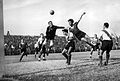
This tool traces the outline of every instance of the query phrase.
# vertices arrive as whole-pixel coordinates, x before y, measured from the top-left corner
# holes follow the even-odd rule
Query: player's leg
[[[101,67],[102,63],[102,59],[104,57],[102,57],[104,52],[106,51],[107,43],[106,41],[103,41],[101,45],[101,48],[99,58],[99,62],[100,60],[99,64]]]
[[[106,51],[108,46],[108,42],[105,40],[103,40],[101,46],[101,52],[99,56],[100,64],[99,62],[100,67],[102,64],[102,60],[103,56],[102,58],[104,52]]]
[[[19,61],[21,62],[22,59],[25,54],[25,52],[22,48],[21,52],[21,56]]]
[[[99,44],[97,49],[98,53],[99,56],[100,54],[101,44]]]
[[[110,51],[111,50],[107,50],[106,53],[106,62],[105,60],[104,65],[108,65],[109,57],[110,59],[110,53],[109,55]]]
[[[68,54],[67,52],[68,56],[68,65],[70,65],[71,61],[71,54],[73,47],[70,46],[68,50]]]
[[[50,45],[48,49],[48,51],[49,53],[52,48],[54,44],[54,40],[50,40]]]
[[[42,45],[42,49],[45,48],[45,51],[48,57],[49,53],[47,47],[47,45],[49,41],[47,38],[46,38],[43,43]]]
[[[62,54],[66,59],[67,60],[66,63],[68,63],[68,60],[67,49],[64,48],[62,52]]]
[[[37,52],[37,48],[35,48],[35,57],[36,59]]]
[[[38,60],[39,62],[41,59],[42,52],[41,49],[42,45],[40,43],[39,45],[39,49]]]
[[[82,38],[80,39],[83,41],[84,41],[93,48],[94,48],[94,45],[90,42],[92,41],[88,35],[87,34]]]
[[[42,60],[41,59],[42,51],[40,51],[38,55],[38,61]]]
[[[100,55],[100,48],[97,49],[98,55]]]
[[[43,53],[43,60],[46,60],[45,55],[45,53]]]
[[[99,56],[99,64],[97,65],[102,66],[103,54],[105,50],[101,50],[101,52]]]
[[[21,53],[20,62],[25,54],[27,57],[27,50],[28,49],[25,48],[21,49]]]
[[[45,56],[46,52],[46,49],[44,44],[42,47],[43,56],[43,60],[46,60]]]
[[[35,48],[35,57],[36,59],[37,52],[37,48]]]
[[[92,57],[92,53],[93,55],[94,48],[91,48],[90,57],[91,59]]]
[[[23,55],[24,51],[23,53],[22,51],[21,56],[19,61],[21,62],[22,58],[23,58],[24,54]]]
[[[110,41],[108,43],[106,54],[106,60],[104,64],[104,65],[108,65],[108,63],[110,56],[110,52],[112,49],[113,43],[114,42]]]

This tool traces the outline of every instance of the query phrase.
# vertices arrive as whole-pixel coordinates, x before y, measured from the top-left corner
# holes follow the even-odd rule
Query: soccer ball
[[[51,10],[50,13],[50,15],[54,15],[54,10]]]

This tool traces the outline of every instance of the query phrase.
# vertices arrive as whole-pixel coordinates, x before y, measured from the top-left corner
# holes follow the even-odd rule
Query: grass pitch
[[[8,78],[12,78],[19,81],[120,81],[120,50],[112,50],[111,53],[111,57],[108,66],[103,66],[101,67],[97,66],[99,59],[98,61],[98,57],[97,52],[94,52],[93,57],[92,59],[89,59],[89,52],[82,52],[72,53],[72,60],[71,65],[68,66],[65,62],[67,62],[61,54],[51,54],[48,56],[46,61],[36,61],[38,60],[34,58],[34,55],[28,55],[28,57],[25,56],[23,59],[23,61],[21,62],[18,61],[20,56],[7,56],[5,57],[6,69],[6,73],[4,77]],[[105,55],[104,53],[104,57],[105,59]]]

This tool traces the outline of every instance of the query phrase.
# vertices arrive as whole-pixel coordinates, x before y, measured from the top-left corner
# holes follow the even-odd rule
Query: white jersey
[[[70,32],[69,32],[67,37],[66,35],[66,39],[69,43],[72,39],[73,40],[74,37],[72,32]]]
[[[95,45],[98,43],[98,39],[97,38],[93,38],[91,42],[94,46]]]
[[[39,47],[37,42],[34,46],[36,48],[38,48]]]
[[[44,40],[44,38],[40,37],[37,42],[39,43],[37,44],[42,44]]]
[[[100,39],[102,37],[103,40],[111,40],[109,36],[103,31],[101,31],[100,34]],[[113,31],[108,28],[104,29],[110,34],[112,38],[116,38],[115,33],[114,35]]]

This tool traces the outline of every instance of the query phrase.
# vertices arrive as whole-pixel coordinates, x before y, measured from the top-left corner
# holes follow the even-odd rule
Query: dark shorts
[[[81,31],[80,31],[74,35],[79,39],[80,41],[81,39],[81,38],[85,37],[86,33],[85,33]]]
[[[54,40],[55,36],[46,36],[46,39],[49,40]]]
[[[103,40],[102,43],[101,50],[105,51],[109,51],[112,50],[113,42],[114,41],[108,40]]]
[[[42,44],[39,44],[39,48],[38,50],[39,52],[42,48],[42,53],[43,52],[47,51],[46,50],[45,45],[42,47]]]
[[[26,53],[26,48],[22,48],[21,50],[21,54],[22,52]]]
[[[94,51],[98,49],[99,49],[99,47],[100,43],[97,43],[96,45],[92,47]]]
[[[71,41],[67,43],[65,47],[66,50],[69,50],[69,47],[72,47],[72,51],[71,49],[72,53],[75,49],[75,42],[73,41]]]
[[[43,44],[39,44],[38,52],[39,50],[40,52],[42,45]]]
[[[35,51],[38,55],[39,50],[40,49],[36,47],[35,50]]]

